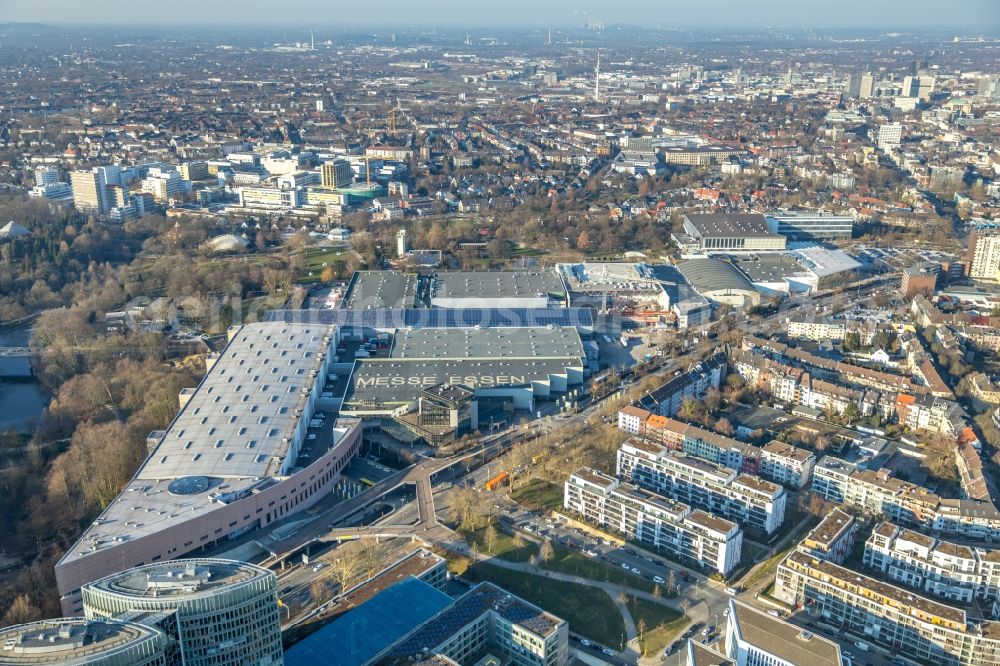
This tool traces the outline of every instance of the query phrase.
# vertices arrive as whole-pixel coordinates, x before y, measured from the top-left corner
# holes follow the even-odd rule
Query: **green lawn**
[[[532,509],[541,511],[558,510],[563,507],[563,488],[555,484],[541,480],[533,480],[519,487],[514,491],[510,493],[511,498]]]
[[[331,247],[318,247],[305,250],[302,254],[307,269],[323,268],[324,263],[328,264],[337,259],[343,258],[347,254],[347,250],[342,247],[333,248]]]
[[[577,551],[554,544],[554,557],[540,566],[546,569],[599,581],[613,583],[652,593],[656,587],[653,582],[616,566],[610,566],[594,558],[587,557]],[[661,586],[661,592],[665,592],[665,586]]]
[[[525,257],[538,257],[548,254],[548,250],[540,248],[528,247],[519,247],[512,250],[511,255],[516,258]]]
[[[628,606],[638,629],[644,628],[640,633],[640,645],[644,656],[653,656],[673,641],[690,620],[679,611],[650,601],[630,596]]]
[[[624,630],[624,624],[615,605],[607,594],[599,589],[577,584],[551,580],[543,577],[504,569],[481,562],[473,565],[466,570],[464,576],[471,581],[489,581],[566,620],[571,630],[592,640],[616,649],[620,646]]]
[[[310,248],[303,251],[300,255],[304,261],[304,266],[301,273],[297,276],[295,282],[301,284],[310,284],[318,282],[325,265],[331,265],[338,260],[346,260],[348,253],[348,249],[323,247],[321,248]]]
[[[523,538],[519,546],[514,537],[496,528],[496,540],[491,551],[487,546],[485,537],[486,529],[482,528],[474,531],[459,530],[459,534],[470,544],[475,544],[479,553],[495,556],[509,561],[522,562],[528,561],[532,555],[538,552],[538,545]]]

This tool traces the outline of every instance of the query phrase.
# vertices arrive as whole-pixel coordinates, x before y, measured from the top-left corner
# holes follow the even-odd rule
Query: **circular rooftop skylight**
[[[205,492],[209,486],[209,480],[203,476],[187,476],[172,481],[168,486],[168,493],[175,495],[190,495]]]

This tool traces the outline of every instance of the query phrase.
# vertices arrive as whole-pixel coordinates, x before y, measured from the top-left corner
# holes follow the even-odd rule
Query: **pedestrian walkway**
[[[707,622],[710,618],[701,599],[693,597],[687,592],[675,598],[668,598],[630,587],[549,570],[523,562],[512,562],[473,551],[465,542],[451,541],[439,545],[478,562],[483,562],[497,567],[570,583],[574,583],[600,589],[607,593],[620,612],[625,625],[628,649],[622,654],[636,659],[640,666],[647,666],[660,663],[659,653],[641,658],[636,624],[627,606],[619,602],[619,597],[623,591],[626,596],[635,597],[665,606],[685,613],[691,622]]]

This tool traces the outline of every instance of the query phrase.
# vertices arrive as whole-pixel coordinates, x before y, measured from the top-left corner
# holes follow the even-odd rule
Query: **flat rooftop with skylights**
[[[182,407],[166,431],[150,435],[151,453],[120,495],[113,500],[55,566],[66,615],[78,613],[80,585],[139,564],[177,558],[266,525],[311,506],[337,483],[340,472],[360,446],[359,421],[329,418],[320,431],[321,447],[306,441],[309,422],[320,412],[321,395],[338,341],[338,329],[329,326],[268,322],[251,324],[230,331],[230,341],[196,389],[182,392]],[[299,457],[305,447],[311,455]]]

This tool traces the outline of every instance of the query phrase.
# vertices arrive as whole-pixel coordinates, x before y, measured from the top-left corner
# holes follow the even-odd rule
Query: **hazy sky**
[[[210,23],[214,24],[327,25],[461,25],[465,26],[564,25],[581,24],[585,12],[608,24],[621,23],[687,27],[719,25],[754,28],[770,24],[815,26],[904,28],[928,26],[963,26],[993,29],[1000,27],[1000,0],[614,0],[461,0],[376,0],[372,2],[337,0],[299,0],[288,4],[272,0],[168,0],[164,2],[124,2],[117,0],[0,0],[0,21],[28,21],[58,24],[83,23],[111,23],[137,25]]]

